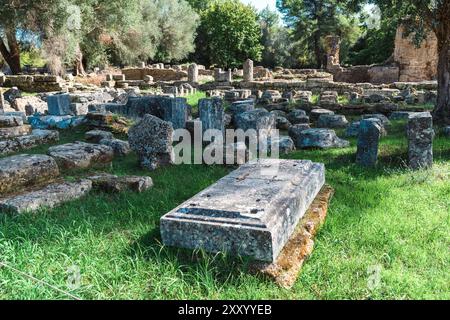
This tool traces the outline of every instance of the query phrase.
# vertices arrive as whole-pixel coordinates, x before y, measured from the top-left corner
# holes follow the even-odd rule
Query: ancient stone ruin
[[[433,127],[433,120],[431,114],[427,111],[422,113],[417,113],[409,115],[407,129],[409,166],[413,169],[422,169],[431,168],[433,164],[433,141],[435,134]]]
[[[202,249],[212,252],[224,251],[233,254],[237,254],[258,260],[272,262],[276,260],[280,252],[294,231],[295,227],[323,186],[325,179],[325,169],[323,165],[308,161],[278,160],[261,160],[256,162],[246,164],[192,198],[182,204],[161,218],[161,234],[164,245],[195,249]]]

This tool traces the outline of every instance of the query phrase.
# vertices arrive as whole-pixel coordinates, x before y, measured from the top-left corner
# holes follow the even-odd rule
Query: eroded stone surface
[[[225,116],[224,109],[223,100],[219,98],[213,98],[211,99],[201,99],[198,104],[199,108],[199,116],[202,123],[202,129],[204,133],[207,130],[218,130],[224,132],[225,128],[224,117]]]
[[[5,139],[17,137],[26,135],[31,133],[31,126],[29,125],[21,125],[19,126],[0,128],[0,139]]]
[[[15,192],[24,188],[25,187],[52,181],[59,176],[59,169],[55,160],[48,156],[44,155],[17,155],[0,159],[0,194]]]
[[[324,165],[305,161],[264,159],[246,164],[184,203],[161,218],[161,233],[164,245],[196,249],[200,248],[212,252],[224,251],[268,262],[274,261],[294,230],[298,222],[323,186],[325,179],[325,170]]]
[[[319,194],[308,209],[306,213],[299,223],[295,231],[283,249],[275,263],[255,262],[250,265],[250,271],[253,273],[261,274],[273,280],[280,286],[286,289],[290,289],[295,283],[300,273],[301,268],[306,260],[312,253],[314,246],[314,239],[324,222],[327,215],[328,207],[330,201],[335,191],[329,186],[325,185],[322,189]]]
[[[102,145],[108,146],[112,148],[116,156],[124,156],[130,153],[131,149],[128,141],[124,141],[119,139],[102,139],[99,143]]]
[[[94,188],[98,188],[104,191],[109,192],[121,192],[128,189],[139,193],[143,192],[154,186],[151,177],[135,176],[119,176],[108,174],[99,174],[101,175],[92,176],[87,179],[91,180]]]
[[[298,137],[294,139],[297,148],[320,148],[324,149],[331,148],[343,148],[349,146],[349,142],[338,137],[333,129],[308,129],[300,132]]]
[[[14,127],[21,126],[25,123],[23,123],[23,119],[22,117],[14,116],[2,116],[4,115],[0,116],[0,128]]]
[[[159,167],[172,164],[174,162],[173,143],[173,128],[171,123],[162,120],[157,117],[148,114],[143,117],[143,119],[134,125],[128,132],[129,142],[131,149],[135,151],[139,158],[141,166],[150,170],[154,170]]]
[[[320,109],[315,109],[310,112],[310,119],[313,121],[317,121],[321,115],[334,115],[334,112],[330,110],[324,109],[318,108]]]
[[[106,139],[113,139],[113,135],[111,132],[102,130],[92,130],[85,133],[85,139],[90,142],[95,143],[99,143],[101,140]]]
[[[260,130],[267,130],[269,131],[276,128],[276,118],[274,114],[270,113],[264,109],[257,109],[249,111],[238,114],[235,118],[235,126],[239,129],[246,131],[252,129],[257,131]]]
[[[77,142],[50,147],[48,151],[48,155],[54,158],[60,167],[65,169],[80,168],[87,168],[94,165],[107,164],[113,160],[114,152],[112,148],[108,146],[96,144],[92,144],[81,142]]]
[[[375,166],[377,162],[379,141],[382,133],[382,127],[380,119],[372,118],[374,119],[367,119],[361,120],[359,129],[357,150],[356,163],[360,165],[369,167],[371,166]]]
[[[71,183],[67,182],[61,183],[53,183],[41,189],[28,192],[0,199],[0,212],[4,211],[8,212],[19,213],[29,212],[44,208],[52,208],[65,202],[77,199],[89,193],[92,187],[92,182],[87,179]]]
[[[296,110],[291,111],[288,116],[288,120],[294,125],[299,124],[309,124],[310,120],[305,111],[300,109],[296,109]]]
[[[407,131],[408,141],[408,149],[409,165],[412,169],[431,168],[433,164],[433,141],[435,133],[433,127],[433,120],[431,114],[428,112],[422,112],[410,115],[408,119]]]
[[[71,113],[71,103],[70,96],[67,94],[55,94],[57,95],[52,95],[48,97],[47,96],[48,112],[49,115],[58,116],[70,115]]]
[[[347,127],[348,123],[348,122],[345,116],[341,115],[326,115],[326,114],[320,116],[317,123],[317,127],[322,128],[332,128],[330,129],[339,128],[343,128]]]

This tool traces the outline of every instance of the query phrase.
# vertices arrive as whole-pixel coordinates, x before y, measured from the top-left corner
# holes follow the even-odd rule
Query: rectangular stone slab
[[[176,208],[161,218],[161,234],[164,245],[193,249],[202,249],[212,252],[219,252],[224,251],[234,255],[246,256],[256,260],[274,262],[276,258],[294,230],[297,224],[319,192],[325,181],[325,165],[302,160],[285,160],[265,159],[243,165],[238,169]]]
[[[0,199],[0,214],[3,212],[21,213],[34,211],[43,208],[52,208],[65,202],[77,199],[89,193],[92,188],[92,182],[89,180],[82,180],[78,182],[70,183],[67,182],[51,184],[41,189],[12,196]]]
[[[6,193],[15,192],[27,187],[52,181],[59,176],[59,169],[55,160],[49,156],[43,155],[28,155],[24,154],[0,159],[0,194]]]
[[[23,125],[19,126],[11,127],[0,128],[0,139],[5,139],[17,137],[27,135],[31,133],[32,129],[30,125]]]

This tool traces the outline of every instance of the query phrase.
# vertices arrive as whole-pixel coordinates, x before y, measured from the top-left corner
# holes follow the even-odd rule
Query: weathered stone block
[[[98,142],[102,145],[108,146],[112,148],[114,152],[115,156],[124,156],[130,153],[131,149],[128,141],[124,141],[119,139],[111,139],[105,138]]]
[[[92,130],[85,133],[85,139],[90,142],[95,143],[99,143],[101,140],[106,139],[112,139],[114,138],[112,133],[108,131],[100,130]]]
[[[188,81],[191,83],[196,83],[198,82],[199,70],[197,64],[190,64],[188,70]]]
[[[185,98],[176,98],[160,96],[147,96],[145,97],[129,98],[127,103],[118,113],[122,114],[130,118],[139,119],[143,118],[147,114],[155,116],[167,122],[171,122],[174,129],[185,128],[186,122],[188,118],[189,108]]]
[[[112,193],[124,191],[128,189],[139,193],[143,192],[153,187],[153,182],[151,177],[137,176],[117,176],[109,174],[99,174],[101,175],[93,176],[87,178],[92,181],[93,187],[100,189],[106,192],[112,192]]]
[[[312,121],[316,122],[322,114],[323,115],[334,115],[334,112],[330,110],[324,109],[313,109],[310,113],[310,117]]]
[[[382,126],[379,119],[363,119],[360,123],[358,138],[357,152],[356,161],[357,164],[368,167],[376,165],[378,156],[378,152],[379,140],[381,136],[382,130]]]
[[[67,182],[50,184],[42,189],[24,193],[0,199],[0,211],[12,212],[17,214],[21,213],[34,211],[43,208],[52,208],[65,202],[77,199],[87,194],[92,188],[92,182],[89,180],[83,180],[72,183]]]
[[[266,159],[246,164],[173,210],[161,218],[161,230],[162,240],[165,245],[195,249],[202,249],[212,252],[224,251],[236,255],[247,256],[257,260],[273,262],[276,258],[294,230],[297,224],[321,189],[325,180],[325,169],[323,165],[305,161],[281,160]]]
[[[410,115],[408,119],[407,131],[408,141],[408,147],[409,167],[413,169],[431,168],[433,164],[433,141],[435,134],[433,127],[433,120],[431,114],[428,112],[421,112]]]
[[[24,124],[23,119],[22,117],[14,116],[0,116],[0,128],[13,127],[21,126]]]
[[[243,80],[249,82],[254,80],[254,64],[252,60],[248,59],[244,62],[243,69]]]
[[[19,126],[11,127],[0,128],[0,139],[5,139],[17,137],[26,135],[30,134],[32,129],[30,125],[23,125]]]
[[[75,142],[48,148],[48,155],[54,158],[60,167],[65,169],[80,168],[88,168],[94,165],[107,164],[113,160],[114,153],[111,147],[102,145],[85,143],[83,142]]]
[[[298,138],[294,139],[297,148],[320,148],[324,149],[331,148],[342,148],[347,147],[351,144],[348,141],[338,138],[334,130],[330,129],[318,129],[314,128],[301,131]]]
[[[48,110],[48,114],[51,115],[59,116],[70,115],[71,113],[71,103],[70,96],[67,94],[55,94],[57,95],[52,95],[47,97]]]
[[[317,122],[317,127],[322,128],[333,128],[331,129],[338,128],[343,128],[347,127],[348,123],[348,121],[344,115],[329,115],[325,114],[320,116]]]
[[[224,117],[225,117],[223,100],[219,98],[213,98],[211,99],[201,99],[198,104],[199,106],[199,116],[202,123],[202,128],[203,132],[210,129],[214,130],[218,130],[224,132],[225,128]]]
[[[257,131],[260,130],[267,130],[269,131],[276,128],[276,118],[274,114],[270,113],[264,109],[257,109],[238,114],[235,118],[235,124],[236,128],[241,129],[245,131],[252,129]]]
[[[59,169],[55,160],[48,156],[44,155],[28,155],[24,154],[0,159],[0,194],[19,191],[25,187],[31,186],[51,181],[59,176]]]
[[[128,134],[130,147],[138,155],[141,166],[150,170],[154,170],[161,166],[169,165],[174,162],[173,143],[173,128],[171,123],[164,121],[157,117],[148,114],[143,117],[143,119],[130,128]]]
[[[15,141],[17,141],[21,150],[24,150],[32,148],[38,145],[41,145],[56,142],[59,140],[59,132],[54,130],[49,130],[33,129],[30,135],[23,136],[15,138]]]
[[[294,125],[299,124],[309,124],[310,120],[305,111],[300,109],[296,109],[296,110],[291,111],[288,116],[288,120]]]

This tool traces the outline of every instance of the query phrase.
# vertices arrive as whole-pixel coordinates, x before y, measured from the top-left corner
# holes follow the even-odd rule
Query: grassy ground
[[[247,273],[247,261],[220,255],[213,255],[163,247],[160,242],[159,217],[228,173],[229,169],[218,166],[174,166],[151,173],[140,169],[134,156],[116,160],[107,171],[119,174],[150,175],[156,184],[154,188],[142,194],[126,193],[111,195],[95,191],[86,198],[67,204],[57,209],[14,217],[0,216],[0,260],[24,272],[84,299],[370,299],[450,299],[450,254],[450,140],[439,136],[435,140],[435,167],[431,171],[411,172],[404,168],[407,147],[403,128],[399,125],[391,129],[391,135],[382,141],[379,167],[375,169],[362,169],[354,165],[355,139],[350,148],[324,151],[315,150],[294,152],[288,158],[309,159],[326,163],[327,181],[336,189],[327,220],[317,239],[312,257],[307,261],[293,290],[285,290],[260,277]],[[36,283],[4,267],[0,267],[0,299],[41,299],[66,298],[63,294]],[[81,270],[81,287],[74,289],[67,287],[68,271],[73,265]],[[62,142],[81,140],[83,136],[82,127],[70,132],[62,132]],[[369,286],[375,276],[369,271],[377,268],[381,271],[379,286]],[[41,153],[49,146],[42,146],[30,152]],[[73,171],[64,175],[74,176]]]

